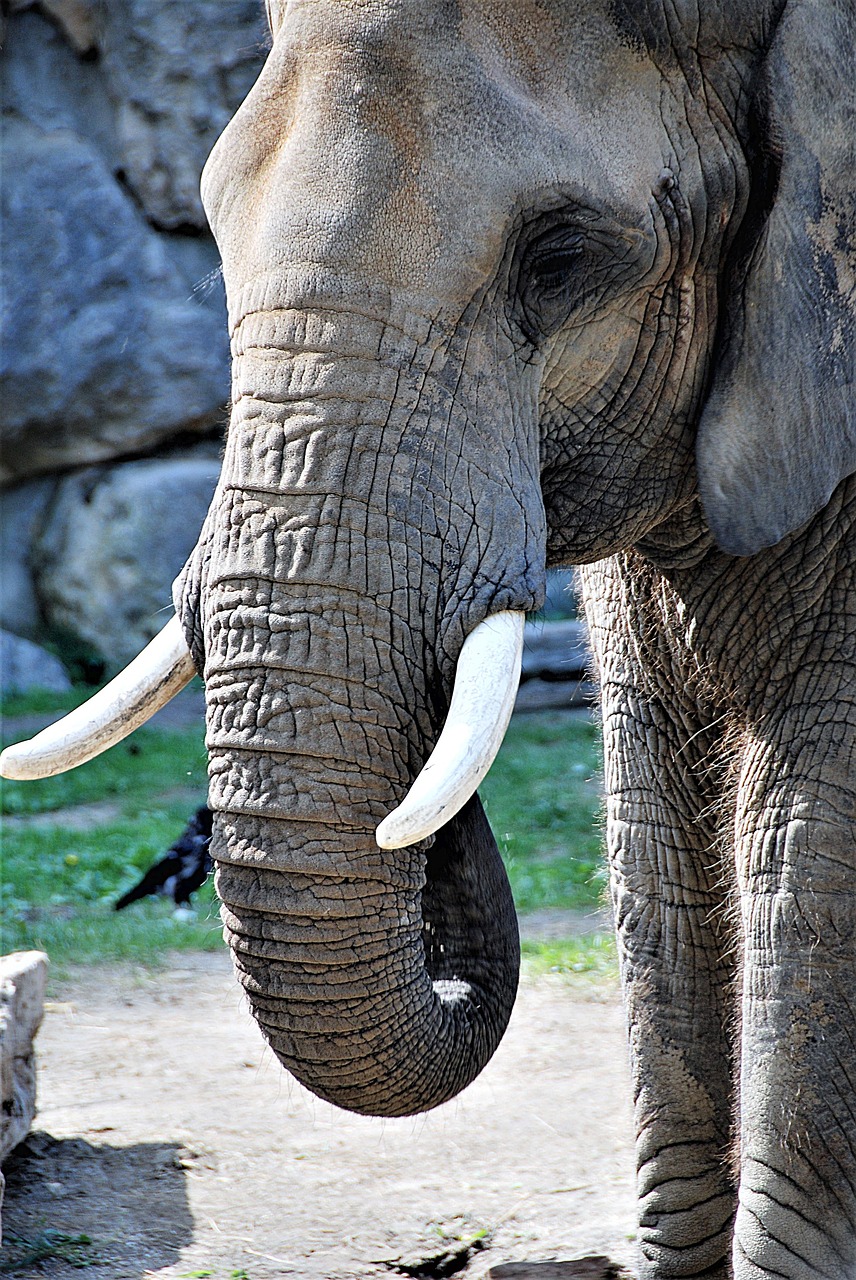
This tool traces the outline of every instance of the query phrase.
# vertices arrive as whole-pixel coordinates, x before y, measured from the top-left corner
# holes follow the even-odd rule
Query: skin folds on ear
[[[769,214],[754,245],[747,249],[726,303],[723,345],[697,435],[697,460],[701,498],[709,524],[722,551],[747,556],[782,539],[825,505],[839,481],[856,470],[856,379],[853,372],[856,317],[856,81],[853,70],[856,45],[856,11],[851,0],[791,0],[784,11],[761,73],[755,101],[762,161],[771,164],[774,192]]]

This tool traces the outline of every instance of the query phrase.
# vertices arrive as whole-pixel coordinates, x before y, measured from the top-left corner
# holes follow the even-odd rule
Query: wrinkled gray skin
[[[203,198],[223,256],[234,353],[234,405],[221,482],[198,548],[176,588],[177,605],[207,685],[215,848],[227,935],[256,1016],[282,1062],[316,1093],[352,1109],[391,1116],[434,1106],[467,1085],[495,1049],[514,999],[518,945],[507,881],[477,800],[426,845],[387,854],[376,847],[373,827],[404,795],[441,729],[463,638],[492,611],[539,607],[546,565],[585,563],[585,595],[603,691],[611,871],[632,1055],[638,1146],[641,1275],[852,1280],[856,1273],[856,889],[854,829],[856,427],[853,420],[852,74],[853,0],[722,0],[696,8],[681,0],[270,0],[274,45],[260,79],[215,149],[203,177]]]

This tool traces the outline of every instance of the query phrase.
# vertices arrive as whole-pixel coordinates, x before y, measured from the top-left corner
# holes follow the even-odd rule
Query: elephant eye
[[[518,274],[518,293],[523,325],[529,339],[537,342],[538,338],[552,334],[568,317],[580,292],[579,286],[584,254],[584,237],[564,229],[552,232],[530,245],[521,258]]]
[[[568,278],[578,264],[581,253],[581,240],[576,244],[559,250],[551,251],[536,257],[532,264],[531,271],[533,283],[545,293],[553,292],[565,288],[569,282]]]

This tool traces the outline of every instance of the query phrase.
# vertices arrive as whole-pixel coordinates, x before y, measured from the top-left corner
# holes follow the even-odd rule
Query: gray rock
[[[33,689],[45,689],[56,692],[64,692],[72,688],[71,682],[61,662],[54,656],[31,641],[4,631],[0,631],[0,687],[4,695],[26,692]]]
[[[576,678],[572,680],[553,680],[531,679],[520,685],[514,705],[514,714],[552,710],[569,711],[586,709],[591,712],[597,701],[597,686],[590,682]]]
[[[90,52],[96,46],[97,18],[97,0],[8,0],[8,9],[14,14],[31,9],[37,4],[52,17],[76,51],[83,54]]]
[[[212,236],[161,235],[160,240],[166,254],[177,270],[188,302],[196,306],[202,306],[215,313],[224,338],[224,349],[227,326],[226,300],[220,256]]]
[[[122,166],[128,183],[153,223],[162,228],[207,226],[199,195],[199,175],[211,148],[258,76],[266,54],[268,35],[261,0],[109,0],[103,7],[100,38],[105,72],[111,93],[117,104],[117,127]]]
[[[98,145],[113,170],[126,181],[151,222],[163,229],[185,228],[208,229],[198,191],[200,172],[213,144],[253,84],[264,61],[268,39],[262,0],[41,0],[37,11],[32,0],[13,0],[4,39],[4,108],[49,129],[68,128]],[[75,55],[89,53],[102,55],[85,62]]]
[[[40,0],[40,4],[55,20],[61,27],[77,52],[84,54],[93,50],[97,43],[97,6],[94,0]]]
[[[46,133],[24,121],[7,118],[4,141],[4,177],[1,206],[6,239],[17,246],[15,254],[4,254],[0,330],[0,393],[4,407],[3,468],[0,477],[5,481],[148,449],[182,431],[207,431],[220,422],[228,392],[228,342],[220,313],[188,298],[186,281],[90,144],[65,130]]]
[[[33,1042],[43,1017],[48,958],[43,952],[32,951],[14,953],[0,957],[0,1163],[27,1135],[35,1115],[36,1095],[36,1064]]]
[[[41,634],[43,623],[37,599],[30,560],[31,547],[38,533],[56,487],[56,481],[51,478],[31,481],[5,491],[0,498],[0,562],[2,566],[2,591],[0,595],[0,627],[21,636],[36,638]]]
[[[204,448],[169,458],[132,462],[113,467],[85,469],[62,480],[33,557],[37,586],[42,611],[50,625],[74,634],[115,666],[124,665],[160,630],[172,612],[171,585],[195,544],[219,475],[219,453]]]
[[[540,710],[578,708],[593,704],[597,688],[589,679],[591,664],[587,625],[575,618],[554,621],[531,621],[526,623],[520,685],[514,707],[515,713]]]
[[[30,10],[10,16],[4,41],[3,53],[2,100],[3,111],[29,121],[46,132],[69,130],[95,145],[111,172],[121,165],[115,127],[115,106],[109,94],[103,71],[98,62],[79,58],[60,28],[37,10]],[[6,182],[11,177],[8,170],[4,175]]]

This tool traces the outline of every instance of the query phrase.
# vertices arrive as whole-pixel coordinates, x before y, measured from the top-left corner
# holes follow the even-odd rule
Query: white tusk
[[[86,762],[120,741],[149,719],[194,678],[195,668],[178,618],[174,616],[137,657],[112,681],[85,703],[29,740],[8,747],[0,755],[0,777],[19,780],[32,780],[56,775]]]
[[[446,722],[435,748],[401,804],[382,821],[376,831],[377,845],[384,849],[401,849],[429,836],[452,818],[472,796],[489,770],[502,742],[515,702],[521,668],[525,613],[517,611],[502,611],[487,618],[467,637],[459,656],[452,699]]]

